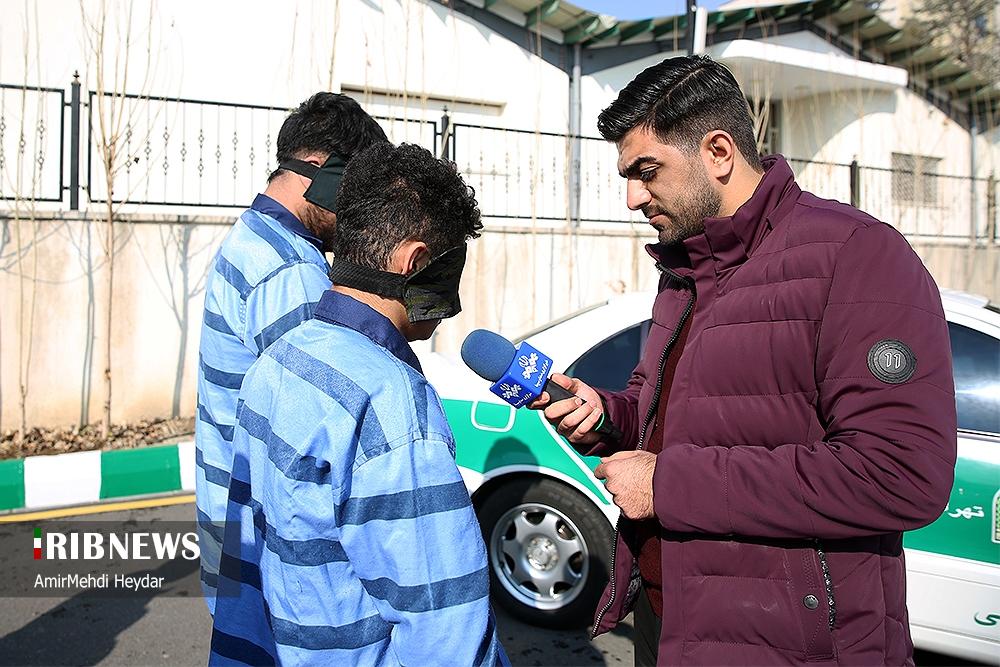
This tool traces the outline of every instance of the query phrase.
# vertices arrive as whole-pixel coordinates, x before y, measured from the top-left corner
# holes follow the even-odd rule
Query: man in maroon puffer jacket
[[[606,456],[596,471],[622,511],[613,554],[612,579],[596,613],[594,634],[610,630],[635,607],[636,664],[772,665],[777,664],[903,665],[913,662],[906,607],[902,533],[931,523],[944,510],[952,484],[956,450],[956,415],[948,333],[937,286],[903,237],[890,227],[849,206],[802,192],[782,157],[759,158],[746,100],[729,70],[705,57],[670,58],[640,73],[600,115],[599,130],[619,148],[618,170],[628,181],[628,207],[643,212],[660,237],[648,250],[661,274],[647,346],[626,390],[618,393],[596,390],[563,375],[555,380],[585,400],[548,403],[547,394],[534,404],[579,450]],[[604,442],[592,430],[604,411],[624,433],[621,442]]]

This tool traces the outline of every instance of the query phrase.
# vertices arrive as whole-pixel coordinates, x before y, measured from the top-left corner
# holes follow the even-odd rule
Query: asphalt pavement
[[[0,665],[89,665],[140,666],[205,665],[211,631],[210,618],[203,600],[197,597],[171,597],[155,594],[123,599],[101,599],[82,593],[70,597],[56,598],[4,598],[0,604]],[[633,664],[630,618],[614,632],[591,641],[587,629],[557,631],[542,629],[522,623],[497,608],[498,626],[505,648],[514,666],[609,666]],[[93,516],[103,521],[183,521],[192,519],[193,504],[105,513]],[[947,657],[918,652],[917,665],[945,665],[964,664]],[[10,576],[19,566],[5,566],[5,576]],[[31,525],[44,527],[47,522],[35,520]]]

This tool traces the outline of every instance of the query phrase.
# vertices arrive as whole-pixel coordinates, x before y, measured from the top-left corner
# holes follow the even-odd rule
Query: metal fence
[[[65,115],[65,90],[0,84],[0,200],[30,200],[44,202],[61,202],[63,198]]]
[[[90,92],[88,105],[89,147],[87,159],[87,195],[92,203],[106,202],[108,195],[107,170],[103,169],[98,115],[103,113],[106,122],[110,122],[111,106],[115,104],[125,120],[120,146],[122,157],[112,179],[112,202],[162,206],[225,207],[246,207],[275,167],[276,138],[289,108],[191,99],[127,95],[119,98],[101,99],[97,93]],[[393,142],[414,142],[433,148],[436,140],[436,122],[388,117],[377,117]]]
[[[856,163],[833,163],[789,159],[798,183],[804,189],[822,197],[849,203],[878,219],[887,222],[907,236],[982,242],[1000,242],[1000,212],[997,208],[997,178],[975,178],[947,175],[921,169],[897,169],[863,166]]]
[[[79,209],[81,192],[86,195],[83,206],[112,202],[143,206],[230,208],[247,206],[274,166],[275,138],[288,108],[147,95],[114,96],[82,91],[76,79],[70,86],[69,102],[65,90],[0,84],[0,200],[32,201]],[[457,123],[446,114],[438,121],[396,117],[378,117],[393,142],[415,142],[455,161],[461,173],[474,188],[485,218],[511,221],[539,221],[544,224],[644,222],[643,217],[625,206],[625,182],[617,174],[615,147],[601,138]],[[801,187],[822,197],[848,202],[889,223],[908,236],[1000,243],[995,178],[941,175],[921,164],[906,169],[789,159]],[[120,133],[109,191],[100,126],[111,122],[114,107]]]

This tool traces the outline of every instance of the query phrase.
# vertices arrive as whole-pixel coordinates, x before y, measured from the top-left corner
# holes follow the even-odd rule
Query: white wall
[[[567,131],[568,81],[564,72],[531,54],[532,43],[514,44],[465,16],[435,2],[416,0],[301,0],[283,3],[266,0],[217,1],[175,0],[168,2],[105,0],[107,23],[106,49],[109,54],[124,53],[124,36],[129,11],[133,27],[128,92],[280,106],[294,105],[317,90],[330,89],[330,68],[333,63],[333,91],[345,85],[426,93],[446,98],[455,96],[505,104],[502,115],[489,124],[555,131]],[[27,54],[27,84],[66,88],[77,69],[85,87],[96,88],[96,73],[78,3],[62,0],[3,0],[0,27],[0,82],[19,84],[24,81],[24,59]],[[101,17],[102,0],[83,0],[84,13],[92,23]],[[432,108],[427,117],[437,120],[441,112]]]

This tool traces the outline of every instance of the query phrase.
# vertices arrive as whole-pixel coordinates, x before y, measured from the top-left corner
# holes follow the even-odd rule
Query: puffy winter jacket
[[[764,665],[803,663],[858,665],[912,664],[912,645],[908,627],[902,533],[931,523],[944,510],[952,484],[956,451],[956,417],[949,337],[937,286],[900,233],[852,207],[801,192],[786,161],[777,156],[765,160],[765,175],[751,199],[731,217],[707,219],[705,233],[672,247],[649,246],[662,275],[644,356],[623,393],[601,392],[611,418],[626,433],[621,443],[601,443],[593,453],[641,447],[658,402],[663,361],[685,317],[694,319],[669,392],[661,454],[657,458],[653,485],[656,518],[663,527],[661,550],[663,609],[660,664]],[[616,539],[612,580],[597,610],[594,634],[609,630],[629,612],[639,585],[635,560],[623,536],[631,527],[623,517]]]

